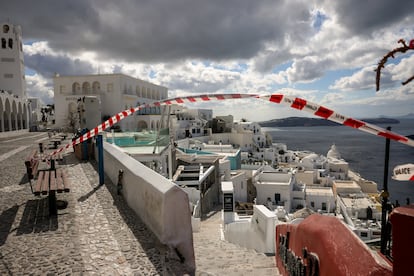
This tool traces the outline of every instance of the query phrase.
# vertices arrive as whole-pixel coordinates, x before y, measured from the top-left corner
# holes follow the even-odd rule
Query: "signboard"
[[[225,194],[224,195],[224,201],[223,199],[224,204],[223,208],[224,212],[232,212],[234,211],[233,204],[233,194],[227,193]]]
[[[396,180],[403,181],[414,181],[414,164],[403,164],[405,165],[400,165],[395,167],[393,170],[393,174],[392,178]]]

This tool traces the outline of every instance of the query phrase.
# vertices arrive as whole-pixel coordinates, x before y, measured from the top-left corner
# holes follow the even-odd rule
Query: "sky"
[[[62,76],[71,75],[121,73],[167,87],[171,97],[216,93],[241,93],[264,94],[279,93],[302,98],[324,106],[349,117],[362,118],[382,116],[401,116],[414,112],[414,81],[404,86],[400,84],[414,74],[414,50],[398,55],[388,61],[381,75],[381,89],[377,92],[375,88],[375,70],[379,61],[389,51],[400,46],[397,40],[404,39],[408,43],[414,36],[414,0],[349,0],[345,1],[285,0],[124,0],[117,1],[101,0],[15,0],[1,2],[0,21],[21,25],[23,33],[27,88],[28,96],[41,98],[45,104],[53,103],[53,76],[57,73]],[[215,115],[233,115],[237,120],[242,118],[254,121],[261,121],[292,116],[309,116],[301,111],[254,99],[192,104],[189,108],[212,108]]]

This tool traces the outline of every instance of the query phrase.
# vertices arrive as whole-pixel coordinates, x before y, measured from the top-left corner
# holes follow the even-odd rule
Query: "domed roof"
[[[301,161],[302,165],[306,167],[307,168],[313,168],[314,166],[314,164],[318,157],[318,155],[314,153],[313,153],[304,157]]]
[[[336,144],[333,144],[327,154],[327,156],[328,158],[341,159],[341,156],[335,145]]]

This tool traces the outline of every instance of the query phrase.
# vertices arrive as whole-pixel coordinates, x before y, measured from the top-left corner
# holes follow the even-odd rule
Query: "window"
[[[78,94],[80,91],[80,84],[76,82],[72,84],[72,93],[74,94]]]
[[[85,94],[89,94],[91,90],[91,87],[89,82],[84,82],[82,85],[82,93]]]
[[[107,92],[113,92],[113,83],[108,83],[107,86]]]
[[[9,27],[8,25],[3,25],[3,33],[8,33],[10,28]]]
[[[10,38],[9,37],[8,44],[9,48],[11,48],[12,50],[13,46],[13,40]]]
[[[5,49],[6,47],[6,39],[4,38],[1,39],[2,48]]]
[[[16,60],[13,58],[8,58],[5,57],[1,58],[1,61],[4,62],[13,62]]]
[[[316,207],[315,206],[315,203],[313,201],[310,203],[312,208]]]
[[[280,193],[275,193],[274,195],[275,203],[278,204],[278,203],[281,199],[281,197]]]
[[[92,91],[94,94],[98,94],[100,90],[100,83],[96,81],[94,83],[93,81],[92,87]]]
[[[322,205],[322,210],[325,211],[327,210],[327,206],[326,202],[323,202]]]
[[[59,90],[61,94],[64,94],[65,92],[65,86],[64,85],[60,85]]]

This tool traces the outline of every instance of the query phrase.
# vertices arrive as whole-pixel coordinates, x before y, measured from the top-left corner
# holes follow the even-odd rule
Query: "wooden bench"
[[[50,149],[53,148],[51,149],[56,149],[59,147],[57,146],[61,144],[61,140],[59,139],[50,139],[49,141],[48,148]]]
[[[42,161],[45,162],[49,160],[61,161],[65,160],[63,158],[63,154],[61,153],[57,153],[50,157],[50,155],[46,154],[43,156]]]
[[[67,134],[63,133],[63,134],[54,135],[50,135],[49,138],[49,142],[48,147],[50,148],[54,148],[56,149],[61,143],[63,141],[67,138]]]
[[[40,161],[37,155],[37,150],[35,149],[36,150],[32,150],[25,160],[25,164],[29,181],[35,178],[38,170],[39,162]]]
[[[33,190],[34,195],[38,196],[43,195],[48,195],[49,201],[49,215],[57,215],[56,193],[70,192],[70,184],[65,171],[62,169],[51,169],[49,170],[43,170],[39,172],[36,184]]]

